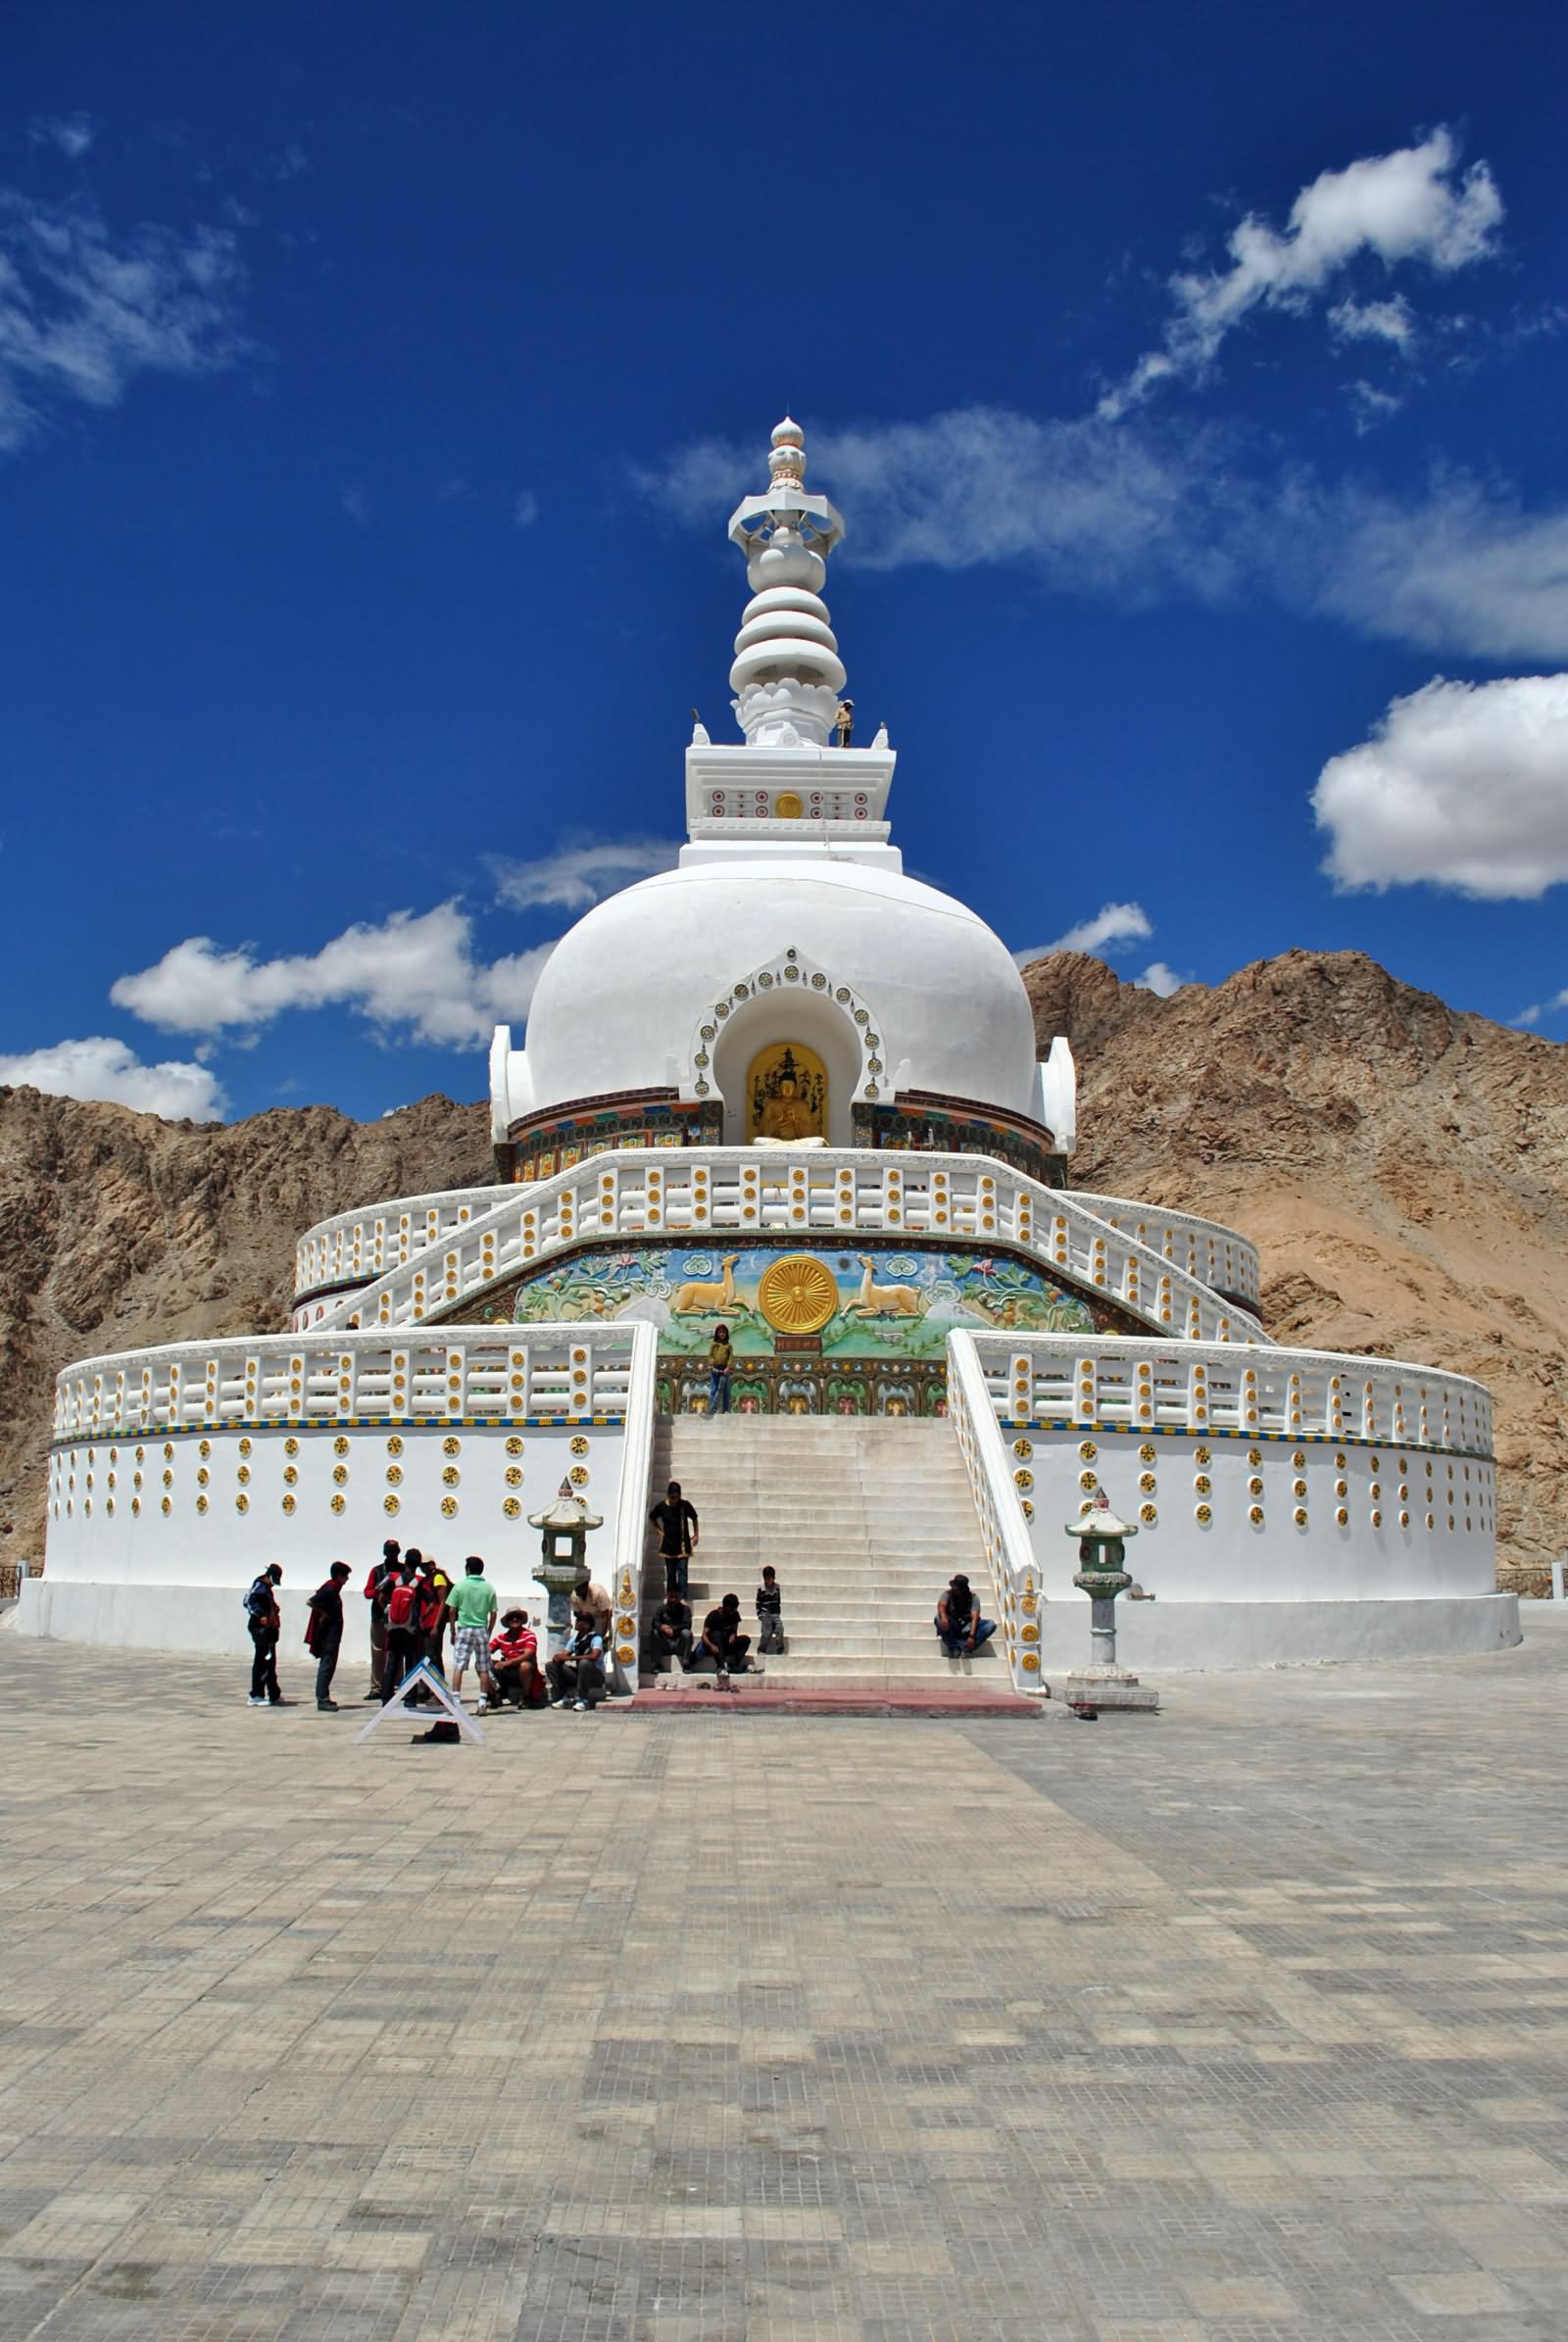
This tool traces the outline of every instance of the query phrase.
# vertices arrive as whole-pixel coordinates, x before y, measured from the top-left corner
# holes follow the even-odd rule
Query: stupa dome
[[[855,1009],[863,1008],[879,1037],[886,1095],[913,1090],[1029,1114],[1035,1105],[1036,1052],[1031,1007],[1021,977],[1002,941],[961,903],[893,868],[804,854],[797,861],[770,841],[754,861],[729,854],[652,877],[596,906],[559,944],[540,977],[528,1021],[526,1052],[533,1111],[579,1099],[676,1084],[688,1090],[705,1024],[712,1028],[710,1088],[735,1108],[750,1055],[771,1040],[804,1040],[833,1064],[856,1048]],[[758,974],[789,966],[792,952],[802,980],[750,988]],[[844,1128],[829,1138],[848,1144],[849,1087],[834,1083]],[[750,987],[740,1007],[731,999],[740,983]],[[722,1031],[715,1013],[721,1000],[729,1007]]]

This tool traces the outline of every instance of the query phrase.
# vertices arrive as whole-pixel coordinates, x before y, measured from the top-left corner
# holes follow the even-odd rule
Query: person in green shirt
[[[497,1594],[484,1576],[484,1561],[472,1555],[466,1561],[464,1578],[452,1586],[446,1605],[454,1620],[452,1691],[455,1697],[461,1698],[464,1674],[470,1660],[479,1670],[482,1691],[479,1707],[481,1714],[500,1702],[490,1658],[490,1639],[499,1605]]]

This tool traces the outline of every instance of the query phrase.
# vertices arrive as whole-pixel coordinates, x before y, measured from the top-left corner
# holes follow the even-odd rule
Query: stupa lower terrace
[[[677,1464],[701,1509],[710,1588],[744,1595],[767,1558],[785,1578],[791,1645],[769,1680],[923,1682],[948,1672],[928,1623],[939,1584],[965,1569],[1003,1628],[980,1667],[1025,1692],[1087,1659],[1089,1617],[1059,1527],[1101,1488],[1139,1530],[1138,1568],[1158,1602],[1122,1607],[1123,1656],[1135,1669],[1491,1647],[1519,1638],[1516,1604],[1494,1590],[1494,1485],[1489,1397],[1477,1384],[1416,1364],[1285,1349],[1258,1319],[1259,1259],[1244,1235],[1163,1207],[1072,1188],[1077,1075],[1064,1039],[1039,1055],[1025,986],[1002,941],[962,904],[905,874],[888,814],[897,757],[883,733],[859,749],[823,588],[843,520],[807,483],[803,434],[787,419],[772,435],[767,483],[730,521],[751,585],[730,672],[740,741],[714,746],[700,725],[685,756],[686,842],[677,866],[598,904],[558,945],[538,981],[522,1048],[499,1027],[490,1061],[495,1186],[367,1203],[302,1236],[290,1332],[88,1360],[59,1378],[46,1577],[27,1586],[24,1624],[37,1632],[199,1649],[243,1641],[234,1586],[274,1558],[298,1594],[340,1553],[370,1558],[387,1533],[454,1556],[479,1550],[505,1588],[541,1601],[526,1516],[565,1477],[603,1516],[589,1557],[616,1597],[616,1659],[636,1684],[650,1482]],[[719,1323],[734,1343],[733,1417],[706,1423],[707,1348]],[[828,1489],[843,1466],[843,1506],[825,1509],[820,1551],[801,1548],[801,1475]],[[882,1537],[890,1524],[932,1583],[917,1599]]]

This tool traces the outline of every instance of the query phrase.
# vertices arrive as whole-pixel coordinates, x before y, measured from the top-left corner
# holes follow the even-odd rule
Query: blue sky
[[[885,719],[901,756],[892,811],[908,866],[966,899],[1019,951],[1077,936],[1162,989],[1290,948],[1359,948],[1457,1003],[1568,1039],[1568,181],[1560,114],[1568,36],[1560,12],[1538,6],[1059,6],[595,9],[115,5],[17,0],[0,23],[0,617],[6,682],[0,864],[10,880],[0,1078],[198,1115],[322,1099],[369,1117],[435,1088],[480,1096],[488,1025],[521,1022],[542,951],[593,899],[673,854],[691,706],[729,738],[727,667],[745,581],[722,525],[787,407],[850,524],[828,590],[863,733]]]

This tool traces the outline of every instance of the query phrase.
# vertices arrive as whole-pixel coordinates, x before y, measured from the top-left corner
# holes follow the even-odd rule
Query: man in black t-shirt
[[[740,1598],[731,1591],[705,1619],[701,1642],[694,1647],[688,1671],[700,1664],[706,1655],[711,1657],[721,1687],[731,1673],[746,1670],[751,1664],[749,1657],[751,1636],[740,1630]]]
[[[685,1596],[687,1591],[688,1562],[699,1541],[700,1534],[696,1508],[684,1498],[679,1482],[670,1482],[664,1499],[653,1508],[649,1520],[660,1529],[660,1551],[664,1564],[667,1591]]]
[[[677,1592],[671,1592],[649,1622],[646,1643],[650,1667],[657,1671],[666,1666],[671,1659],[678,1657],[684,1665],[690,1654],[692,1642],[692,1611]]]

